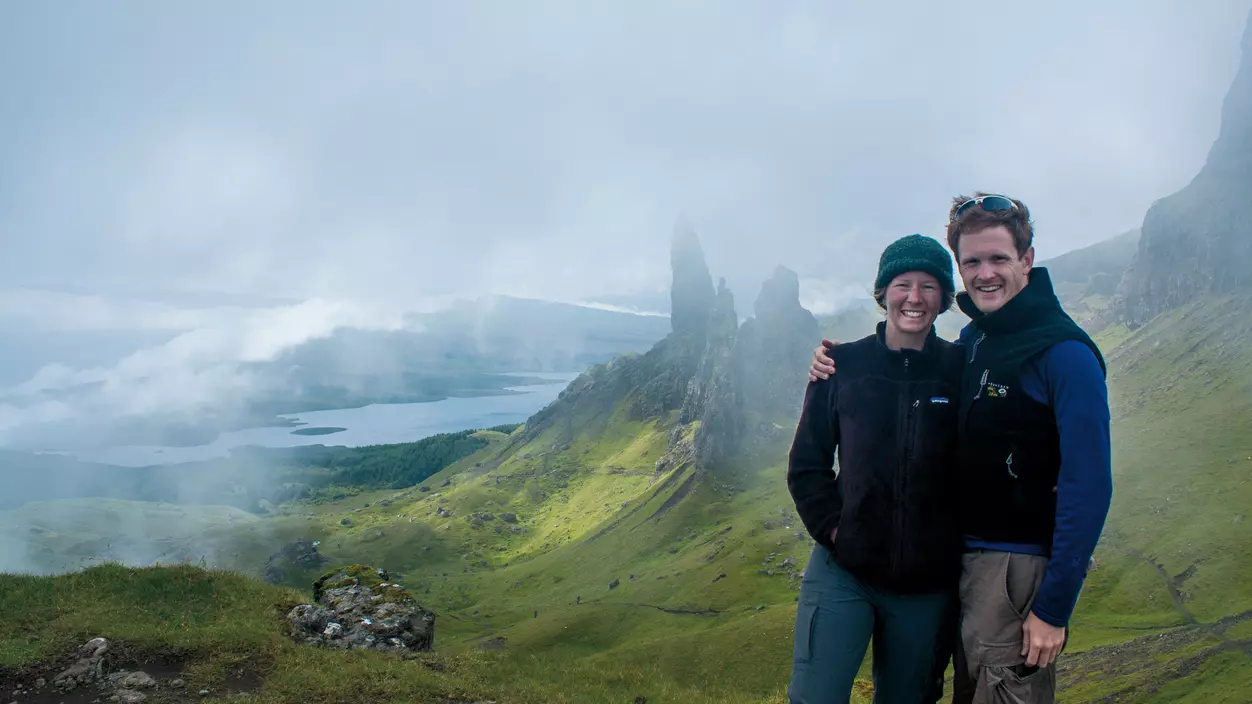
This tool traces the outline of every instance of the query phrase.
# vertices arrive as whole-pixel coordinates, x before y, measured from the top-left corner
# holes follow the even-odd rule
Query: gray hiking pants
[[[960,639],[953,659],[956,672],[954,704],[1052,704],[1055,700],[1055,662],[1044,668],[1027,668],[1022,653],[1022,627],[1044,576],[1048,558],[1038,556],[979,549],[965,553],[960,588]]]
[[[934,704],[942,695],[942,680],[955,635],[955,592],[900,595],[869,587],[835,564],[826,548],[818,544],[812,553],[802,581],[796,624],[792,671],[788,692],[790,704],[846,704],[850,699],[854,679],[863,661],[872,635],[873,647],[873,675],[876,704]]]

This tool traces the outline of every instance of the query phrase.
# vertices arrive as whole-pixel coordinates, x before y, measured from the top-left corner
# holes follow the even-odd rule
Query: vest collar
[[[967,292],[962,292],[957,295],[958,307],[969,316],[978,328],[988,332],[999,333],[1009,333],[1028,329],[1042,322],[1044,315],[1063,310],[1056,296],[1046,267],[1033,267],[1028,276],[1028,283],[1022,290],[999,309],[991,313],[985,313],[978,309]]]

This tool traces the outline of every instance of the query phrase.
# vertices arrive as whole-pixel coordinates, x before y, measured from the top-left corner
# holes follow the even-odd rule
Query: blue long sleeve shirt
[[[1083,342],[1071,340],[1058,343],[1027,363],[1022,370],[1022,389],[1030,398],[1053,408],[1059,432],[1061,464],[1058,475],[1056,520],[1050,554],[1046,546],[990,542],[967,538],[968,547],[1048,556],[1044,579],[1030,610],[1039,618],[1054,626],[1067,626],[1084,582],[1088,565],[1104,526],[1112,496],[1110,418],[1105,376],[1095,356]],[[963,342],[967,332],[963,330],[961,336]]]

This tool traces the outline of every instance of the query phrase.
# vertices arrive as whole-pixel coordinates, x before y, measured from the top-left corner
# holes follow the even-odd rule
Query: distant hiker
[[[959,431],[959,499],[964,548],[962,560],[960,637],[954,658],[956,673],[955,702],[992,702],[1049,703],[1055,700],[1055,661],[1068,639],[1068,625],[1108,512],[1113,490],[1105,362],[1096,344],[1060,307],[1045,267],[1034,267],[1033,228],[1026,204],[1003,196],[978,193],[972,198],[958,196],[950,209],[946,240],[957,259],[966,290],[957,297],[959,308],[973,319],[960,334],[964,355]],[[825,354],[825,342],[816,350],[810,376],[823,380],[842,362],[836,346],[833,360]]]
[[[873,673],[876,703],[937,702],[953,638],[961,545],[955,515],[956,427],[962,357],[960,348],[937,337],[932,323],[951,306],[955,290],[951,258],[936,240],[912,234],[889,245],[880,258],[874,296],[887,315],[874,335],[833,349],[840,369],[839,377],[809,384],[789,458],[787,483],[804,526],[816,542],[800,587],[789,694],[791,704],[848,703],[854,680],[873,635]],[[838,454],[840,474],[832,472]]]

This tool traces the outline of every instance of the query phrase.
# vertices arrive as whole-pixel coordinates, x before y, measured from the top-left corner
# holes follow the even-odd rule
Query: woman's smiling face
[[[912,335],[928,331],[941,311],[943,292],[939,281],[931,274],[920,271],[910,271],[898,275],[888,284],[885,296],[885,304],[887,312],[887,324],[893,327],[899,332]]]

